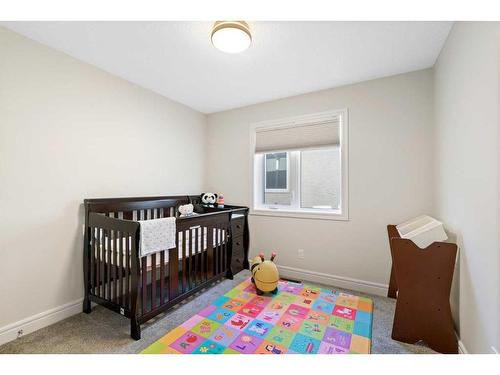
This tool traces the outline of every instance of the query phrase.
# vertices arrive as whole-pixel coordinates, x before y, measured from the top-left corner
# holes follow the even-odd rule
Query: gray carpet
[[[0,347],[0,354],[17,353],[138,353],[209,304],[218,297],[231,289],[249,276],[249,271],[243,271],[236,275],[234,280],[223,280],[212,287],[201,292],[166,313],[159,316],[142,326],[142,338],[138,341],[131,340],[129,320],[100,306],[96,306],[90,315],[82,313],[23,337]],[[372,353],[435,353],[424,345],[411,345],[398,342],[391,339],[392,320],[395,306],[394,300],[382,297],[364,294],[359,292],[345,291],[358,295],[362,295],[373,299],[375,307],[374,313],[372,343]]]

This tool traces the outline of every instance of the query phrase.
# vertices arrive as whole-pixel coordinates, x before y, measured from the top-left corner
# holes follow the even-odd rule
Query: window
[[[339,219],[347,219],[347,111],[343,110],[272,122],[256,124],[252,129],[253,188],[252,197],[253,204],[252,214]]]

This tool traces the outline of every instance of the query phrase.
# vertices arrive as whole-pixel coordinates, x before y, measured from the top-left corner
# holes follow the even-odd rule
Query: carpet
[[[277,295],[267,294],[258,297],[251,281],[247,279],[141,352],[145,354],[278,354],[338,354],[351,353],[366,354],[370,353],[372,328],[373,302],[369,299],[309,284],[280,280]]]

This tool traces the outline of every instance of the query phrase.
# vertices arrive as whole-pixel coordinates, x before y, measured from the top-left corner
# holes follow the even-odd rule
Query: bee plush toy
[[[273,261],[277,254],[273,252],[271,256],[270,260],[264,260],[264,253],[259,253],[261,254],[253,259],[251,269],[252,277],[251,281],[255,286],[257,294],[261,295],[266,292],[270,292],[275,295],[278,291],[279,272],[277,268]]]

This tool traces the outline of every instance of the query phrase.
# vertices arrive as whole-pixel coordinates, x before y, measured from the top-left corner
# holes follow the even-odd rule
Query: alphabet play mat
[[[287,281],[279,281],[279,291],[276,295],[268,294],[258,296],[249,278],[216,300],[210,305],[170,332],[147,348],[141,353],[156,354],[164,353],[177,354],[318,354],[370,353],[372,324],[373,302],[369,299],[311,285]]]

